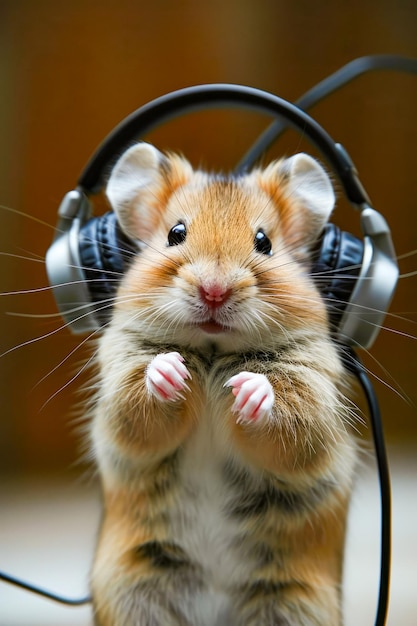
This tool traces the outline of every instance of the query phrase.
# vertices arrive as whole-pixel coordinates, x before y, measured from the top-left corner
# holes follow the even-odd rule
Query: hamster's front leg
[[[93,426],[93,442],[96,448],[99,462],[105,458],[124,458],[124,466],[130,460],[135,465],[165,457],[175,450],[187,436],[195,421],[185,397],[197,390],[190,390],[191,376],[184,363],[184,358],[177,352],[162,353],[158,354],[143,350],[135,352],[128,345],[124,351],[122,347],[113,343],[102,357],[101,380]]]
[[[197,390],[196,381],[192,382],[182,356],[175,352],[157,354],[125,346],[123,357],[117,358],[117,350],[122,348],[113,345],[112,358],[106,358],[102,368],[101,389],[93,427],[93,440],[101,473],[104,509],[91,578],[95,623],[101,626],[129,626],[159,624],[169,626],[191,626],[178,606],[185,594],[195,595],[199,582],[192,565],[172,534],[167,519],[167,515],[180,483],[178,468],[178,449],[186,438],[195,422],[186,396]],[[190,389],[187,381],[194,385],[194,389]]]
[[[338,390],[339,380],[338,362],[334,361],[334,369],[319,367],[313,357],[309,362],[305,352],[294,350],[287,357],[266,362],[245,362],[246,368],[227,380],[225,386],[230,388],[235,399],[231,406],[230,425],[234,441],[243,453],[245,458],[259,468],[292,480],[295,474],[302,475],[307,471],[321,473],[324,464],[332,464],[333,454],[338,446],[350,445],[350,436],[344,422],[346,414],[343,398]]]
[[[254,569],[240,589],[237,611],[239,625],[246,626],[281,624],[292,626],[340,626],[342,622],[340,596],[344,534],[354,466],[355,446],[344,420],[346,412],[338,387],[338,363],[332,368],[319,367],[315,361],[318,350],[313,351],[310,363],[306,353],[300,350],[280,359],[244,363],[248,371],[242,371],[228,379],[226,384],[231,390],[229,421],[234,455],[229,464],[229,478],[238,476],[239,480],[233,479],[234,499],[228,517],[253,530],[254,536],[270,548],[270,561],[263,567]]]

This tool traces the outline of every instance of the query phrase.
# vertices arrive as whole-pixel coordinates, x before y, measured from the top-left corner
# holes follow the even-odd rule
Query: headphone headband
[[[338,176],[348,199],[354,207],[360,210],[362,231],[365,236],[353,264],[345,243],[339,251],[342,261],[337,267],[331,267],[327,273],[331,278],[329,289],[332,297],[325,296],[329,309],[338,312],[334,338],[344,344],[369,348],[377,335],[394,292],[398,275],[398,268],[389,228],[384,218],[371,207],[369,199],[359,179],[354,165],[344,148],[335,142],[315,120],[294,105],[270,93],[249,87],[230,84],[209,84],[182,89],[160,97],[141,107],[120,123],[107,137],[89,161],[78,181],[78,188],[66,194],[58,211],[59,218],[54,241],[47,254],[46,263],[49,277],[59,309],[74,333],[99,329],[108,319],[117,282],[116,275],[120,276],[132,256],[127,240],[121,247],[121,236],[109,234],[120,232],[112,220],[103,216],[92,219],[104,221],[98,228],[87,221],[91,214],[89,195],[99,192],[103,186],[105,177],[113,163],[130,144],[160,124],[183,113],[208,108],[227,106],[241,107],[282,118],[303,135],[318,149]],[[349,273],[353,266],[357,279],[353,280]],[[114,251],[108,264],[109,248]],[[342,236],[341,241],[347,242],[348,238]]]
[[[181,89],[155,99],[138,109],[122,121],[107,137],[95,153],[80,176],[78,184],[87,194],[99,192],[103,185],[106,172],[116,156],[126,149],[131,141],[143,136],[158,125],[182,114],[206,108],[226,106],[237,106],[254,110],[274,116],[283,117],[297,130],[308,138],[324,156],[339,177],[347,196],[352,203],[359,206],[371,203],[358,178],[356,170],[350,158],[342,146],[336,143],[318,123],[306,113],[286,100],[267,92],[245,86],[230,84],[208,84]]]

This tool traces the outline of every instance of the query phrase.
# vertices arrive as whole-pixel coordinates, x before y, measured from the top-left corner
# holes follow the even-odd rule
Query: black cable
[[[63,604],[74,606],[78,606],[90,603],[92,599],[88,596],[77,598],[69,598],[34,585],[16,578],[10,575],[0,571],[0,580],[19,587],[44,597]]]
[[[417,74],[417,59],[410,58],[397,55],[370,55],[353,60],[317,84],[304,94],[294,103],[299,109],[306,111],[332,93],[359,76],[367,72],[377,70],[389,70]],[[243,173],[249,169],[289,126],[287,121],[283,118],[274,120],[260,136],[238,163],[236,173]]]
[[[372,434],[377,463],[380,490],[381,512],[381,552],[379,594],[375,626],[385,626],[387,617],[389,601],[391,558],[391,492],[389,468],[385,445],[382,421],[378,401],[372,384],[358,356],[354,352],[349,350],[344,355],[344,364],[358,379],[368,403]]]

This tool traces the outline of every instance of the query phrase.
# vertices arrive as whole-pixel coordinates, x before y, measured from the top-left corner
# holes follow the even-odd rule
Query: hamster
[[[163,154],[148,143],[137,143],[123,154],[108,177],[107,196],[123,230],[137,242],[139,250],[121,281],[110,322],[99,341],[97,387],[91,424],[91,445],[102,482],[103,514],[91,576],[94,616],[98,626],[337,626],[342,624],[341,587],[346,519],[357,457],[351,412],[345,395],[346,375],[330,332],[325,303],[310,273],[312,250],[334,207],[335,195],[329,177],[316,159],[301,153],[239,177],[215,175],[196,170],[182,156]]]

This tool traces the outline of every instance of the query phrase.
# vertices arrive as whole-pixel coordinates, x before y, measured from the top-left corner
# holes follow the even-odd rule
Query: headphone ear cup
[[[86,282],[91,301],[96,305],[94,315],[98,324],[102,326],[109,321],[113,302],[119,281],[129,265],[131,260],[138,250],[132,240],[128,239],[121,229],[113,212],[108,212],[102,216],[90,219],[81,228],[79,234],[79,253],[82,267],[85,274]]]
[[[333,224],[327,224],[323,232],[314,257],[311,273],[326,304],[328,312],[330,326],[332,333],[336,336],[343,315],[348,304],[351,300],[352,294],[361,271],[364,251],[363,241],[346,232],[342,231]]]

